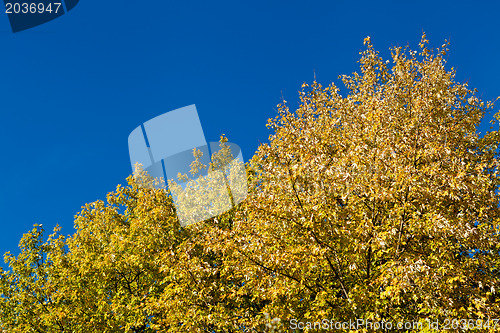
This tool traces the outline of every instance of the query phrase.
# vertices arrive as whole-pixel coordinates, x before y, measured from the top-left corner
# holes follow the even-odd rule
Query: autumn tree
[[[291,111],[286,101],[279,106],[279,114],[267,124],[273,131],[268,143],[262,144],[246,167],[250,193],[243,202],[217,217],[184,226],[180,225],[173,199],[178,195],[192,197],[182,186],[170,181],[172,192],[152,186],[153,180],[141,171],[128,178],[128,186],[120,186],[103,201],[87,204],[75,218],[75,234],[63,237],[57,228],[45,243],[39,225],[21,239],[21,255],[4,257],[11,270],[0,272],[0,328],[15,332],[244,332],[293,331],[289,321],[313,322],[325,319],[340,322],[359,319],[390,322],[411,321],[421,322],[425,332],[427,320],[470,319],[482,324],[500,317],[499,282],[499,149],[498,113],[492,122],[497,129],[480,135],[478,127],[493,103],[480,101],[475,90],[455,81],[455,70],[446,68],[447,44],[430,51],[424,34],[418,51],[400,47],[392,48],[390,60],[382,59],[367,37],[366,50],[361,53],[360,72],[341,78],[347,89],[344,97],[334,83],[326,87],[316,82],[302,85],[299,108]],[[199,151],[194,151],[193,172],[205,168],[224,172],[217,182],[220,191],[227,189],[234,178],[226,168],[232,157],[222,137],[220,152],[207,167],[198,163]],[[184,211],[200,217],[200,207],[210,207],[204,199],[184,201]],[[210,177],[201,179],[191,187],[194,192],[213,181]],[[492,321],[484,331],[494,331]],[[235,204],[238,190],[230,195]]]
[[[53,278],[56,274],[52,261],[56,255],[64,251],[64,238],[58,234],[59,228],[56,228],[47,241],[43,243],[43,226],[35,225],[33,229],[24,235],[19,244],[21,252],[17,257],[8,252],[4,255],[5,262],[10,266],[10,271],[4,271],[0,268],[0,329],[9,329],[8,332],[55,332],[60,331],[64,328],[64,324],[60,317],[54,315],[62,302],[55,294],[57,287]]]
[[[500,302],[496,295],[499,285],[500,244],[499,239],[498,155],[499,135],[498,129],[479,136],[478,127],[492,103],[483,103],[468,86],[455,82],[455,71],[445,69],[448,43],[435,51],[429,50],[424,34],[419,52],[397,46],[391,50],[392,59],[384,61],[374,49],[369,38],[365,39],[367,49],[361,53],[360,73],[341,77],[348,91],[344,98],[334,84],[324,88],[318,82],[303,85],[300,107],[293,113],[285,103],[279,107],[279,115],[267,125],[275,131],[268,143],[260,146],[250,165],[253,193],[240,210],[235,221],[235,248],[240,254],[238,267],[246,272],[248,283],[244,286],[257,297],[271,301],[262,311],[286,322],[293,318],[306,322],[325,318],[340,321],[361,318],[377,321],[422,321],[428,319],[494,319],[500,315]],[[498,113],[492,123],[498,127]]]
[[[164,189],[154,187],[158,183],[139,168],[136,174],[128,178],[128,186],[118,186],[116,190],[108,194],[106,202],[100,201],[85,205],[75,219],[76,233],[66,237],[59,235],[57,228],[45,244],[40,226],[24,236],[20,244],[22,252],[19,256],[5,255],[11,271],[0,271],[0,310],[0,327],[15,332],[175,332],[198,331],[223,332],[240,330],[243,320],[251,321],[260,304],[251,301],[248,296],[238,292],[243,279],[233,268],[226,265],[223,251],[219,243],[221,237],[231,226],[234,209],[213,219],[185,227],[180,225],[171,195]],[[213,165],[206,166],[220,171],[232,157],[225,147],[226,138],[221,138],[221,151],[213,156]],[[229,183],[234,175],[230,172],[224,175]],[[218,178],[199,181],[205,183],[215,180],[218,187]],[[247,310],[252,307],[256,309],[251,312]]]

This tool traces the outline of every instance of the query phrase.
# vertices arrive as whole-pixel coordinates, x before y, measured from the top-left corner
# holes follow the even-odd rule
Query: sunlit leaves
[[[44,243],[39,225],[21,239],[21,255],[5,255],[10,271],[0,271],[0,325],[14,332],[38,331],[43,332],[184,332],[287,331],[290,319],[313,321],[323,319],[347,321],[359,318],[397,322],[454,319],[494,319],[500,317],[500,302],[497,294],[500,289],[499,178],[499,113],[492,121],[493,128],[487,133],[478,133],[479,124],[494,103],[481,101],[475,90],[455,81],[455,72],[446,68],[447,43],[437,50],[428,49],[428,41],[423,34],[418,51],[400,47],[392,48],[390,59],[384,61],[367,37],[364,41],[367,49],[361,53],[359,73],[340,77],[346,88],[344,96],[335,84],[324,87],[317,82],[302,85],[299,108],[291,111],[286,103],[279,106],[277,117],[267,123],[273,132],[268,143],[261,144],[246,169],[250,186],[248,198],[239,203],[246,189],[231,187],[232,209],[219,216],[181,227],[171,195],[183,195],[181,185],[170,181],[171,192],[158,188],[141,170],[102,201],[87,204],[75,218],[76,233],[64,238],[56,232]],[[200,164],[200,151],[195,150],[191,173],[221,171],[222,179],[199,178],[194,187],[209,188],[213,180],[225,191],[234,180],[228,163],[233,157],[222,136],[219,151],[208,166]],[[185,213],[201,216],[207,202],[216,202],[217,192],[187,200]]]
[[[274,131],[269,144],[261,145],[251,164],[256,189],[241,211],[237,225],[241,230],[241,238],[252,244],[245,248],[250,270],[259,278],[251,281],[254,288],[264,290],[263,297],[272,300],[265,310],[282,318],[308,318],[311,313],[324,313],[340,321],[362,317],[368,318],[417,320],[428,317],[494,317],[499,312],[499,303],[489,294],[489,302],[484,301],[487,290],[498,286],[498,147],[498,132],[494,131],[481,138],[476,128],[492,104],[480,101],[475,90],[454,81],[455,73],[445,68],[448,43],[435,52],[428,49],[425,34],[420,44],[420,52],[398,47],[391,50],[392,60],[384,61],[374,49],[369,38],[365,39],[366,51],[361,52],[361,72],[341,77],[349,92],[344,98],[335,84],[323,88],[319,83],[304,84],[299,108],[291,113],[286,103],[279,107],[279,115],[268,124]],[[472,258],[467,254],[474,249],[479,253]],[[478,288],[479,282],[488,288]]]

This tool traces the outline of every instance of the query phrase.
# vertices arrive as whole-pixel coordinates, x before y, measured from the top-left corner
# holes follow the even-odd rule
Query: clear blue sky
[[[81,0],[77,7],[64,16],[36,28],[13,34],[5,14],[0,13],[0,36],[2,51],[0,55],[1,115],[0,146],[0,173],[2,177],[0,196],[0,252],[17,252],[18,240],[36,223],[42,223],[49,233],[56,224],[62,225],[64,234],[73,233],[73,217],[85,203],[102,199],[131,173],[127,143],[128,134],[142,123],[162,113],[191,104],[196,104],[207,140],[216,142],[222,132],[241,147],[247,161],[260,143],[267,140],[269,133],[265,127],[267,119],[276,115],[275,108],[282,96],[296,106],[301,83],[312,81],[315,73],[318,81],[326,85],[355,70],[364,37],[371,36],[375,47],[387,58],[389,46],[411,44],[415,49],[424,30],[433,47],[440,46],[446,38],[452,42],[449,64],[458,70],[458,79],[478,88],[484,99],[493,99],[500,95],[500,48],[499,5],[494,2],[426,1],[239,1],[149,1],[113,0],[99,1]]]

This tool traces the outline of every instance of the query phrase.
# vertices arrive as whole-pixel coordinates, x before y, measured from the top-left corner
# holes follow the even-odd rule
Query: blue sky
[[[165,112],[196,103],[207,141],[217,141],[222,132],[242,148],[245,159],[250,158],[260,142],[265,142],[270,134],[265,127],[267,119],[276,115],[275,109],[282,96],[296,106],[300,84],[313,81],[314,72],[319,83],[338,82],[337,76],[355,71],[365,36],[370,36],[376,48],[387,58],[390,46],[410,44],[415,49],[424,30],[432,46],[440,46],[446,38],[452,41],[448,64],[457,68],[457,78],[477,88],[484,100],[495,99],[500,93],[500,41],[498,21],[499,6],[493,2],[427,1],[269,1],[147,1],[113,0],[99,1],[81,0],[77,7],[64,16],[36,28],[13,34],[5,14],[0,14],[0,39],[2,43],[0,75],[1,94],[0,169],[2,180],[0,195],[0,252],[17,252],[18,240],[36,223],[42,223],[48,232],[59,223],[65,235],[73,232],[73,218],[85,203],[102,199],[131,173],[127,143],[128,134],[142,123]]]

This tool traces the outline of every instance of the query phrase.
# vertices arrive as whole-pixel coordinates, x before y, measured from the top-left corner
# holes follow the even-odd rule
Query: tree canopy
[[[498,112],[493,118],[491,131],[481,134],[477,129],[494,102],[483,102],[467,84],[456,82],[454,68],[446,69],[447,43],[435,50],[430,49],[424,33],[417,52],[407,47],[392,47],[390,60],[384,60],[366,37],[366,49],[360,53],[360,72],[340,77],[347,90],[343,97],[336,85],[302,84],[299,107],[292,111],[284,100],[278,107],[278,115],[267,123],[274,132],[245,166],[249,185],[249,196],[226,213],[199,223],[181,226],[169,191],[144,185],[145,174],[130,176],[126,186],[119,185],[106,199],[85,205],[75,219],[76,233],[63,237],[59,227],[44,241],[43,228],[37,225],[20,240],[20,255],[4,255],[10,270],[0,270],[0,327],[9,332],[265,332],[319,331],[313,323],[328,319],[328,323],[356,321],[422,323],[412,331],[431,331],[428,322],[459,320],[481,331],[495,331],[496,319],[500,318],[500,271],[499,147]],[[355,331],[368,332],[374,329],[360,325]],[[208,167],[220,167],[220,158]]]

